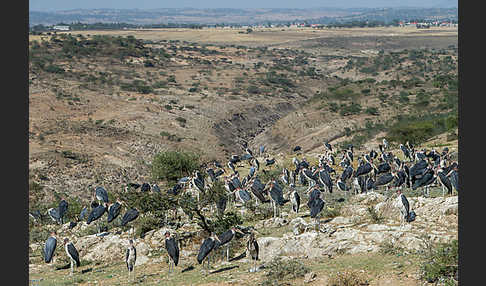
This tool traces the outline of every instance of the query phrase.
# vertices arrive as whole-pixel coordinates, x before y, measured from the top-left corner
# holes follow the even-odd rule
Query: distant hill
[[[178,9],[174,8],[160,9],[80,9],[50,12],[29,11],[29,25],[52,25],[62,23],[125,23],[141,25],[164,23],[177,23],[211,25],[222,24],[237,25],[304,22],[325,24],[340,21],[350,21],[358,19],[365,19],[375,21],[391,22],[393,20],[401,20],[435,18],[458,19],[458,8],[440,8],[444,6],[453,6],[453,1],[443,1],[444,3],[435,8],[350,8],[346,9],[336,8],[290,9],[276,8],[254,9],[196,9],[188,8]]]

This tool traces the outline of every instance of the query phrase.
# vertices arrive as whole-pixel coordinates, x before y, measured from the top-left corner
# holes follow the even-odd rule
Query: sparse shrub
[[[62,74],[66,71],[61,67],[53,64],[49,65],[43,69],[47,72],[54,73]]]
[[[379,244],[380,248],[379,251],[384,254],[394,255],[398,255],[403,253],[404,251],[404,249],[391,241],[392,240],[386,240]]]
[[[371,219],[373,223],[382,223],[384,219],[384,217],[378,214],[372,205],[367,208],[368,214],[369,214]]]
[[[369,285],[369,283],[363,272],[355,270],[345,270],[336,273],[332,275],[331,276],[329,280],[328,285],[333,286],[362,286]]]
[[[186,122],[187,122],[185,118],[181,117],[176,117],[175,120],[183,127],[185,126]]]
[[[363,89],[362,88],[361,93],[365,95],[369,95],[371,91],[369,88],[367,89]]]
[[[294,279],[299,277],[303,277],[311,270],[304,263],[296,259],[292,259],[283,261],[279,256],[273,260],[267,266],[268,270],[265,276],[265,279],[262,285],[281,285],[277,282],[284,279]]]
[[[333,102],[330,102],[329,105],[330,111],[334,112],[338,112],[339,111],[339,107],[337,103]]]

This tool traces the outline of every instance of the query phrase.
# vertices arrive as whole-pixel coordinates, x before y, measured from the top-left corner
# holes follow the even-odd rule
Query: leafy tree
[[[194,170],[198,169],[199,163],[199,156],[195,153],[184,151],[166,151],[156,154],[152,163],[152,178],[156,180],[165,180],[170,183],[175,183],[182,177],[186,176],[190,176]]]

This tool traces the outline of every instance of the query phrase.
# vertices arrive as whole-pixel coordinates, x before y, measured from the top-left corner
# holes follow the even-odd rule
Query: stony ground
[[[326,285],[328,280],[334,273],[351,269],[363,272],[368,278],[371,285],[390,285],[397,282],[401,285],[422,285],[420,279],[418,254],[433,242],[448,242],[458,237],[458,196],[416,197],[409,197],[410,206],[417,214],[416,220],[401,227],[397,213],[395,195],[388,199],[385,195],[375,192],[353,196],[340,209],[338,217],[322,217],[320,231],[313,225],[304,202],[299,214],[291,213],[288,205],[283,209],[281,218],[263,220],[255,224],[261,259],[257,265],[263,267],[277,257],[302,261],[317,275],[310,281],[304,283],[304,279],[294,279],[291,285]],[[260,269],[257,273],[249,273],[248,269],[253,266],[245,255],[244,242],[247,238],[241,238],[234,243],[230,253],[231,262],[224,262],[219,251],[215,255],[215,261],[210,272],[204,272],[199,264],[195,260],[202,238],[198,236],[195,225],[187,224],[177,231],[181,241],[181,258],[175,274],[167,275],[167,257],[164,246],[164,236],[165,228],[151,231],[142,238],[135,238],[137,250],[137,284],[152,285],[254,285],[265,280],[265,268]],[[62,266],[66,264],[64,251],[58,247],[53,265],[45,265],[41,259],[41,244],[30,244],[29,271],[31,280],[42,279],[39,285],[66,285],[74,283],[81,285],[126,285],[126,267],[123,262],[125,249],[128,244],[129,233],[115,228],[107,236],[99,237],[95,235],[77,236],[87,225],[83,221],[70,231],[66,224],[58,233],[58,238],[69,237],[73,240],[81,256],[82,265],[73,278],[67,277],[68,269],[55,270],[55,266]],[[368,207],[372,207],[376,212],[378,218],[372,219]],[[441,190],[435,190],[435,194],[439,194]],[[334,207],[327,205],[328,210]]]

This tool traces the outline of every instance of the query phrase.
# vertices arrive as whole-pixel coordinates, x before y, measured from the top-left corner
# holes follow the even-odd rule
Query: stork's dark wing
[[[222,213],[225,211],[227,203],[227,197],[225,196],[221,196],[219,200],[217,200],[216,205],[217,207],[219,212]]]
[[[297,206],[300,206],[300,194],[299,196],[298,192],[294,192],[294,195]]]
[[[150,191],[151,187],[150,184],[146,183],[147,182],[144,182],[141,187],[141,191],[143,192]]]
[[[108,223],[114,220],[119,214],[121,209],[121,205],[117,202],[116,203],[110,206],[108,212]]]
[[[227,230],[219,235],[218,237],[221,242],[222,243],[216,242],[216,244],[218,247],[227,243],[232,240],[234,236],[231,230]]]
[[[259,252],[259,247],[258,243],[256,239],[255,240],[254,238],[253,243],[255,250],[256,258],[255,256],[254,260],[258,260]]]
[[[126,225],[129,222],[134,220],[138,217],[139,213],[136,209],[132,208],[133,209],[128,210],[123,217],[121,223],[122,226]]]
[[[210,252],[211,252],[215,245],[215,241],[214,240],[210,238],[206,238],[203,242],[200,248],[197,258],[198,263],[201,264],[202,262]]]
[[[102,205],[99,205],[99,206],[93,209],[90,213],[88,217],[87,224],[89,224],[93,221],[99,219],[105,212],[106,211],[106,207]]]
[[[245,202],[249,201],[251,198],[250,194],[245,190],[244,189],[240,189],[239,192],[239,197]]]
[[[68,208],[68,204],[65,200],[61,200],[61,201],[58,206],[59,213],[60,217],[63,217],[65,213],[66,213]]]
[[[127,248],[126,250],[125,261],[128,269],[128,264],[129,252],[129,248]]]
[[[321,198],[317,198],[312,201],[310,209],[311,209],[310,214],[311,214],[311,218],[315,218],[322,210],[324,206],[324,202]]]
[[[84,207],[81,212],[79,218],[80,220],[84,220],[84,219],[88,213],[88,208],[86,207]]]
[[[80,266],[79,254],[77,250],[73,244],[71,243],[70,242],[67,246],[68,253],[69,253],[71,257],[75,260],[77,268],[78,267]]]
[[[370,163],[366,163],[358,167],[355,173],[355,176],[360,176],[369,173],[372,169],[371,165]]]
[[[274,185],[270,190],[270,195],[275,202],[279,205],[284,205],[284,201],[282,191],[278,186],[279,185],[275,184]]]
[[[45,244],[44,251],[44,260],[46,263],[50,263],[52,259],[54,252],[56,248],[57,242],[56,238],[52,237],[49,237],[46,242]]]
[[[409,214],[409,203],[406,197],[404,197],[406,196],[402,194],[401,198],[403,205],[405,207],[406,213],[407,218]]]
[[[379,186],[387,184],[392,181],[394,177],[390,174],[392,173],[385,173],[376,179],[375,186]]]

